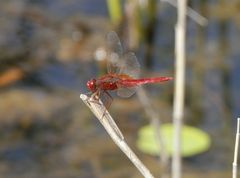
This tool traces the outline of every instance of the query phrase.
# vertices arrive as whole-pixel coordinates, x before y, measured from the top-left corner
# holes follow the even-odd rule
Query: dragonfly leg
[[[100,95],[101,94],[100,90],[95,91],[97,92],[92,93],[92,94],[88,100],[88,103],[91,103],[89,102],[101,105],[99,101]]]
[[[109,108],[113,100],[113,99],[110,94],[106,91],[97,90],[97,91],[92,94],[88,101],[88,103],[96,103],[94,104],[102,105],[102,103],[99,102],[100,98],[105,99],[103,100],[102,101],[104,106],[105,106],[103,113],[101,117],[102,119],[105,116],[106,112]]]
[[[91,93],[93,92],[86,92],[88,93],[83,93],[88,96],[93,94]]]

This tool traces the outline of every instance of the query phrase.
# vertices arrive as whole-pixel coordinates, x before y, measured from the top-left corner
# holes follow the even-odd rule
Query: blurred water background
[[[115,177],[141,177],[136,169],[113,143],[102,127],[79,98],[79,94],[87,92],[85,85],[87,80],[102,73],[104,64],[96,61],[94,56],[97,49],[104,45],[105,35],[115,28],[109,19],[106,2],[102,0],[11,0],[0,0],[0,7],[0,172],[0,177],[11,178],[52,178],[79,177],[84,178]],[[208,133],[212,139],[211,148],[205,153],[184,159],[183,177],[194,177],[223,178],[231,176],[231,165],[233,158],[234,136],[236,124],[236,119],[240,111],[240,75],[238,71],[240,67],[240,1],[208,1],[190,0],[189,5],[209,20],[207,26],[202,27],[188,17],[187,32],[186,103],[184,120],[186,124],[200,128]],[[174,28],[176,21],[176,8],[166,3],[159,3],[153,43],[151,63],[146,67],[141,54],[141,47],[135,50],[142,67],[142,76],[174,75]],[[149,122],[135,95],[127,100],[115,98],[110,111],[123,132],[127,141],[154,175],[159,176],[157,158],[142,153],[136,149],[137,130]],[[160,115],[162,122],[171,122],[172,114],[173,82],[162,85],[153,85],[145,87],[151,101]]]

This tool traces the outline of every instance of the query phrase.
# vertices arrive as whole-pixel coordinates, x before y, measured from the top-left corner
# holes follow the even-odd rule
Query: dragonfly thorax
[[[96,79],[92,79],[88,81],[86,85],[89,91],[90,90],[91,92],[95,92],[97,90],[96,83]]]

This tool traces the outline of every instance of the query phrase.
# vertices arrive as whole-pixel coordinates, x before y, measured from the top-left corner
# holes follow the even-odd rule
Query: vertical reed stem
[[[237,167],[238,151],[239,144],[240,132],[240,118],[238,118],[237,123],[236,139],[235,142],[234,156],[234,160],[232,164],[232,178],[237,178]]]
[[[175,82],[174,95],[173,116],[174,129],[173,142],[173,150],[172,171],[172,178],[180,178],[181,176],[181,131],[183,119],[184,105],[185,76],[185,40],[186,20],[187,0],[178,0],[177,5],[178,3],[178,16],[177,23],[175,29],[175,54],[176,58],[175,67]]]

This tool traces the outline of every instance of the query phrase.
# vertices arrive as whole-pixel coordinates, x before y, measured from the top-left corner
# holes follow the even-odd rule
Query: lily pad
[[[181,138],[181,144],[182,142],[181,150],[181,154],[183,157],[187,157],[195,155],[204,152],[209,149],[211,142],[209,135],[201,130],[197,128],[186,125],[182,127]],[[157,145],[155,141],[155,137],[154,130],[150,125],[148,125],[141,128],[138,133],[137,147],[143,152],[149,154],[153,155],[157,155],[159,154],[159,150]],[[162,124],[160,130],[165,144],[166,150],[170,156],[172,155],[173,133],[173,125],[171,124]]]

